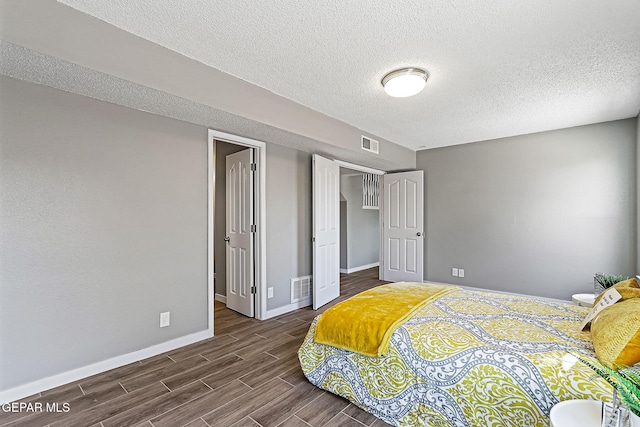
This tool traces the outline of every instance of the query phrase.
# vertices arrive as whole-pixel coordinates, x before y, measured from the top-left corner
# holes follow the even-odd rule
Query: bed
[[[341,342],[334,345],[316,343],[316,327],[333,307],[315,318],[298,353],[303,372],[312,384],[341,396],[391,425],[441,427],[458,426],[483,427],[487,426],[526,427],[549,426],[549,410],[560,401],[575,399],[611,400],[612,388],[577,358],[596,359],[589,332],[581,332],[579,326],[589,309],[548,299],[470,290],[450,286],[419,284],[409,285],[430,287],[432,291],[422,304],[417,304],[398,324],[394,324],[378,354],[351,347]],[[368,302],[386,310],[387,298],[371,297]],[[352,340],[355,335],[371,335],[346,331],[340,335]],[[357,318],[357,310],[368,313],[371,308],[350,309]],[[350,328],[352,319],[342,323]]]

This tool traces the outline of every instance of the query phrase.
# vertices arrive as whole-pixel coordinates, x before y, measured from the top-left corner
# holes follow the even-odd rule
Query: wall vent
[[[304,277],[292,278],[291,281],[291,303],[304,302],[311,302],[312,282],[312,276],[302,276]]]
[[[379,142],[363,135],[361,137],[361,146],[363,150],[371,152],[377,154],[379,154]]]

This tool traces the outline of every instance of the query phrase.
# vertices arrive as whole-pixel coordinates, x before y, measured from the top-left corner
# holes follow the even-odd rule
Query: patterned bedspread
[[[596,399],[609,400],[612,392],[608,385],[577,359],[576,355],[595,358],[588,332],[579,332],[579,324],[589,310],[582,307],[535,298],[466,290],[458,290],[437,299],[429,304],[396,330],[392,336],[388,354],[381,357],[368,357],[313,342],[316,320],[312,324],[299,353],[302,369],[311,383],[343,397],[392,425],[441,427],[458,426],[484,427],[488,426],[521,427],[549,426],[548,414],[552,406],[560,401],[572,399]]]

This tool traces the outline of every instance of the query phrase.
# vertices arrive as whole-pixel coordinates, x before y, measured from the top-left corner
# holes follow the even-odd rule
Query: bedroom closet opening
[[[375,267],[380,261],[380,221],[375,221],[376,213],[371,211],[368,215],[363,210],[376,211],[375,207],[380,205],[378,196],[380,187],[379,183],[384,172],[344,161],[328,159],[317,154],[312,154],[312,196],[313,252],[312,305],[314,310],[340,297],[340,281],[341,259],[344,263],[343,270],[353,272]],[[343,208],[342,218],[346,219],[342,225],[340,208]],[[361,218],[353,216],[359,213]]]
[[[312,298],[314,310],[340,297],[340,270],[351,272],[377,267],[380,280],[391,281],[423,281],[424,228],[424,173],[419,170],[389,173],[339,160],[332,160],[317,154],[312,154],[313,173],[312,186],[313,259]],[[351,189],[357,186],[362,191],[357,197],[351,196]],[[360,218],[351,220],[355,213],[360,214]]]
[[[340,166],[340,273],[348,274],[379,266],[380,225],[378,200],[379,176]]]

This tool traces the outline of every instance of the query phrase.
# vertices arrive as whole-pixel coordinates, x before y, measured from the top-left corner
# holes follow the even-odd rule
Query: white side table
[[[568,400],[557,404],[550,410],[550,423],[551,427],[601,427],[601,410],[602,406],[600,401],[588,400]]]
[[[550,412],[550,427],[601,427],[601,420],[602,402],[593,400],[567,400],[554,405]],[[640,417],[631,414],[631,426],[636,427],[640,427]]]
[[[572,301],[576,304],[580,306],[587,307],[593,307],[595,300],[595,295],[592,293],[578,293],[580,294],[576,294],[572,295]]]

